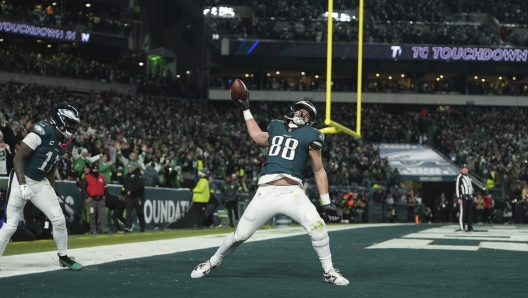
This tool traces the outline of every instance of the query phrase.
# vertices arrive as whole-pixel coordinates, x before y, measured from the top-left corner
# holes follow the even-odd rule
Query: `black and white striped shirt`
[[[456,194],[457,198],[462,198],[462,194],[466,194],[468,197],[473,196],[474,191],[471,178],[467,175],[459,174],[456,180]]]

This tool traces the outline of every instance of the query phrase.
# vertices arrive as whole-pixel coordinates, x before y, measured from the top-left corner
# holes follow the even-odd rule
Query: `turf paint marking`
[[[402,238],[389,240],[366,247],[369,249],[416,249],[439,250],[452,250],[475,251],[482,249],[489,249],[519,251],[528,251],[528,229],[523,227],[509,226],[477,226],[474,233],[459,233],[455,231],[459,226],[454,225],[433,228],[406,235]],[[436,245],[434,241],[443,239],[456,240],[471,240],[479,243],[476,245]]]
[[[143,242],[74,249],[68,250],[68,255],[73,256],[86,267],[82,270],[90,270],[90,266],[116,261],[176,253],[179,252],[217,247],[220,245],[227,234],[219,235],[212,235]],[[59,266],[58,259],[56,250],[51,252],[47,252],[0,257],[0,278],[59,270],[64,269]],[[263,230],[258,231],[246,242],[251,242],[295,236],[300,235],[306,235],[306,231],[301,227],[294,228]],[[329,232],[340,230],[386,226],[393,226],[396,224],[364,224],[360,225],[331,225],[327,227]],[[193,268],[188,268],[190,273]],[[210,256],[204,255],[204,259]],[[204,260],[196,260],[197,263]]]

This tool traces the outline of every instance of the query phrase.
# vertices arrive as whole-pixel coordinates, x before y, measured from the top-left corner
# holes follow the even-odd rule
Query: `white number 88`
[[[282,136],[276,136],[272,138],[272,144],[269,150],[269,156],[278,156],[282,148],[282,152],[281,157],[287,160],[293,160],[295,156],[295,150],[297,147],[299,143],[299,141],[295,139],[289,138],[288,138],[284,141],[284,137]],[[284,146],[282,147],[283,143],[284,142]]]

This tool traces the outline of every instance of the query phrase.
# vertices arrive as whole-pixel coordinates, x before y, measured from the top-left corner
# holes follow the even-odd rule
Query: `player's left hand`
[[[34,192],[30,189],[28,185],[24,184],[23,184],[21,185],[20,186],[20,190],[22,195],[22,199],[25,201],[28,201],[35,197],[35,196]]]
[[[337,208],[334,204],[330,203],[332,204],[323,205],[323,213],[329,221],[336,221],[341,219],[342,211],[338,209]]]

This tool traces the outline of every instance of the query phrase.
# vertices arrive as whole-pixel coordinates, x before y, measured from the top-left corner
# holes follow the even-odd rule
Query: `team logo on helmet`
[[[55,111],[52,117],[51,122],[64,136],[66,139],[70,139],[74,137],[78,130],[80,121],[78,111],[73,107],[69,105],[58,106]]]
[[[311,102],[305,101],[299,101],[294,104],[290,107],[290,111],[289,116],[285,116],[286,119],[293,121],[294,124],[301,126],[312,126],[314,123],[317,116],[317,112],[315,107]],[[309,118],[309,120],[305,122],[304,117],[297,115],[296,117],[295,112],[301,109],[302,109],[308,112]]]

